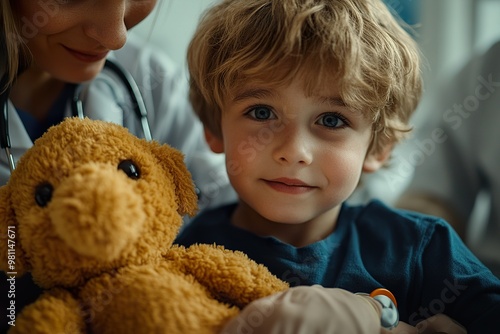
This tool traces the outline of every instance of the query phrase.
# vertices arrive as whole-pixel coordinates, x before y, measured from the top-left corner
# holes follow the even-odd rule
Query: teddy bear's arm
[[[44,334],[63,333],[82,334],[86,333],[86,328],[84,315],[79,304],[68,291],[61,289],[52,289],[42,295],[33,303],[24,308],[15,320],[15,326],[11,327],[8,334]]]
[[[241,308],[245,306],[252,301],[287,289],[288,284],[280,280],[275,276],[271,274],[265,266],[258,264],[247,257],[244,253],[227,250],[221,246],[197,244],[193,245],[186,249],[182,247],[173,248],[179,257],[175,261],[181,261],[183,270],[187,273],[193,276],[202,284],[207,287],[214,296],[222,296],[222,300],[233,304]]]

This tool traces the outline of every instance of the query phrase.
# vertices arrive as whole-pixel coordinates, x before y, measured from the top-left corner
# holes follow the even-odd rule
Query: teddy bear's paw
[[[218,334],[224,324],[239,313],[239,309],[218,301],[201,285],[190,277],[174,271],[166,264],[155,266],[148,265],[140,266],[132,266],[121,270],[115,275],[111,277],[92,280],[79,295],[85,302],[84,309],[92,320],[90,324],[93,333],[106,334],[131,334],[144,333],[167,334]]]
[[[11,327],[8,334],[54,334],[58,333],[71,334],[86,334],[86,328],[85,320],[79,303],[72,297],[70,293],[61,289],[55,289],[44,294],[35,302],[25,307],[19,315],[16,320],[15,326]]]

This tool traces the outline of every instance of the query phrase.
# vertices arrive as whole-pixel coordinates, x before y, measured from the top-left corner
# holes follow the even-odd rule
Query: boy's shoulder
[[[236,229],[234,229],[230,223],[231,216],[237,205],[237,203],[232,203],[204,210],[200,213],[182,229],[176,241],[176,243],[186,246],[196,242],[202,242],[206,240],[210,240],[214,237],[218,238],[225,235],[232,235]]]
[[[356,220],[361,222],[378,220],[387,221],[388,218],[392,221],[414,223],[416,224],[429,223],[447,224],[442,218],[417,212],[393,207],[379,200],[375,199],[370,201],[365,204],[357,205],[344,204],[343,209],[347,211],[353,211],[356,216]]]
[[[353,218],[346,222],[339,221],[346,229],[344,240],[348,248],[358,245],[358,249],[361,257],[377,263],[377,259],[385,258],[384,265],[388,268],[398,268],[405,262],[410,269],[422,266],[429,268],[436,265],[437,258],[440,262],[452,261],[459,254],[464,258],[472,258],[472,254],[468,251],[458,235],[446,221],[438,217],[423,214],[416,212],[395,208],[376,200],[360,206],[344,206],[347,212],[352,210]],[[379,269],[371,268],[370,273],[378,272]],[[431,254],[440,254],[439,259]]]
[[[216,207],[204,210],[195,217],[192,222],[189,226],[198,226],[200,225],[212,227],[229,224],[232,214],[237,206],[237,201],[232,203],[226,204]]]
[[[344,204],[341,213],[340,222],[347,218],[348,224],[352,224],[358,230],[366,232],[369,231],[378,231],[385,234],[389,237],[401,238],[401,236],[408,236],[414,238],[418,236],[423,237],[427,236],[429,237],[437,231],[447,234],[452,230],[451,226],[441,218],[412,211],[395,208],[388,205],[379,200],[373,200],[365,204],[359,205],[354,205]]]

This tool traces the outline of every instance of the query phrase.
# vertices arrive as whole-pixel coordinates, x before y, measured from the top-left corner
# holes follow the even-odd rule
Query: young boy
[[[189,47],[188,62],[191,78],[191,100],[205,128],[207,142],[214,152],[225,152],[227,171],[231,182],[239,196],[239,202],[203,213],[185,229],[178,239],[179,244],[213,243],[244,252],[293,286],[318,284],[327,288],[339,288],[352,292],[369,292],[380,287],[387,288],[396,296],[400,319],[413,326],[432,315],[442,313],[464,325],[470,333],[488,333],[500,317],[500,283],[468,250],[449,226],[441,219],[388,208],[378,201],[354,208],[344,203],[356,187],[362,172],[373,172],[384,166],[394,145],[409,131],[407,123],[418,102],[421,92],[419,53],[412,38],[401,28],[380,0],[226,0],[213,7],[204,15]]]

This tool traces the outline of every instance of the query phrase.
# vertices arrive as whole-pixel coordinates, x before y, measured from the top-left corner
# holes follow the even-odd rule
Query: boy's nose
[[[313,153],[311,149],[311,142],[305,130],[293,128],[294,129],[288,129],[276,137],[273,154],[273,158],[278,162],[284,164],[300,164],[307,165],[311,164],[313,157]]]
[[[99,42],[104,47],[110,50],[117,50],[124,46],[127,38],[127,29],[124,21],[126,10],[126,5],[124,1],[116,1],[112,2],[106,1],[99,1],[89,13],[87,13],[88,17],[84,29],[86,35]]]

